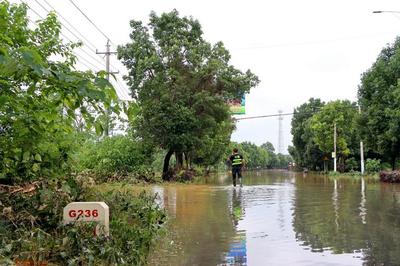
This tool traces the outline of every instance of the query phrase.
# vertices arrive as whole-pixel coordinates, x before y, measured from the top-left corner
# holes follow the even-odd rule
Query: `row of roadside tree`
[[[247,142],[238,143],[232,142],[230,146],[232,147],[237,147],[245,159],[246,169],[286,169],[292,161],[291,155],[286,155],[279,153],[275,153],[275,149],[272,143],[267,142],[259,146],[253,143]]]
[[[377,170],[381,168],[385,169],[389,168],[394,170],[400,166],[400,86],[399,82],[400,74],[400,40],[398,37],[393,44],[387,45],[381,52],[371,67],[361,75],[361,83],[358,88],[358,103],[347,100],[338,100],[325,103],[319,99],[312,98],[307,102],[295,108],[292,123],[293,146],[289,147],[289,152],[299,166],[315,170],[332,169],[332,153],[334,149],[334,127],[336,123],[336,152],[339,171],[355,171],[360,170],[360,141],[363,141],[367,170],[372,169]]]

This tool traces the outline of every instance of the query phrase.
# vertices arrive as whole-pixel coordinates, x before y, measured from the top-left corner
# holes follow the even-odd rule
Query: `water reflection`
[[[338,198],[337,181],[338,180],[334,179],[334,188],[333,192],[332,201],[334,209],[335,217],[335,223],[338,230],[339,227],[339,209]]]
[[[366,218],[367,213],[366,202],[365,184],[365,181],[363,177],[361,179],[361,200],[359,209],[360,211],[359,215],[361,218],[362,223],[365,224],[367,223]]]
[[[242,189],[240,188],[237,190],[235,187],[232,192],[232,204],[231,208],[232,210],[232,219],[233,221],[235,226],[237,226],[239,221],[240,220],[241,220],[244,214],[244,208],[242,202]]]
[[[246,237],[246,230],[238,230],[239,221],[243,218],[245,211],[243,204],[242,193],[242,188],[235,188],[232,190],[231,213],[232,221],[235,229],[237,230],[236,234],[232,240],[232,243],[230,243],[229,250],[226,254],[224,260],[224,265],[247,265],[247,260]]]
[[[333,180],[319,181],[318,191],[315,186],[316,179],[312,182],[305,181],[297,187],[295,208],[293,224],[297,239],[314,252],[330,252],[343,255],[350,254],[356,259],[361,259],[364,265],[400,265],[400,259],[400,222],[400,205],[391,200],[392,196],[387,190],[381,190],[388,184],[379,184],[369,183],[363,178],[361,180]],[[329,202],[325,195],[330,181],[333,188],[331,200],[333,211],[329,211],[325,204]],[[391,189],[395,188],[399,189],[399,185],[389,185]]]
[[[168,233],[164,240],[157,243],[150,260],[150,265],[362,265],[400,265],[400,185],[372,183],[364,179],[331,179],[309,173],[305,175],[280,171],[268,172],[245,173],[244,187],[233,189],[229,175],[207,178],[207,184],[191,185],[172,185],[153,189],[160,195],[159,204],[167,209],[171,217],[168,226]]]
[[[150,258],[149,265],[216,265],[222,262],[221,256],[229,250],[231,241],[237,235],[233,226],[231,213],[228,207],[231,201],[226,191],[217,189],[215,187],[203,185],[171,185],[169,186],[152,188],[154,192],[158,193],[159,199],[165,207],[169,214],[168,229],[167,235],[158,241],[154,249]]]
[[[246,235],[245,231],[239,231],[232,241],[234,242],[230,244],[230,249],[225,256],[223,265],[247,265],[247,260],[246,239]]]

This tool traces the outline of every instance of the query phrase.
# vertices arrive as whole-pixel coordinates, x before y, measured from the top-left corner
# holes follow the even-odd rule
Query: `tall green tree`
[[[267,154],[266,165],[267,168],[271,168],[276,166],[277,164],[277,154],[275,154],[275,149],[272,143],[267,141],[267,142],[262,144],[260,147],[261,148],[265,150]]]
[[[79,71],[74,68],[76,58],[73,54],[73,50],[78,44],[64,43],[60,38],[60,31],[61,27],[55,15],[51,13],[43,20],[38,22],[35,28],[28,27],[27,9],[26,5],[14,5],[2,0],[0,4],[0,182],[17,182],[41,176],[46,176],[52,173],[66,168],[70,150],[75,140],[73,136],[76,114],[79,113],[86,126],[96,126],[98,133],[102,130],[101,125],[88,110],[95,110],[97,114],[103,113],[104,107],[108,109],[117,98],[116,94],[110,83],[104,78],[105,72],[96,73]]]
[[[269,152],[272,153],[276,152],[275,151],[275,149],[272,143],[267,141],[267,142],[262,144],[261,147],[262,148],[263,148]]]
[[[293,147],[289,149],[291,155],[297,164],[302,167],[307,167],[314,170],[322,168],[323,162],[323,153],[318,147],[313,138],[313,133],[310,124],[312,116],[322,108],[326,104],[319,99],[310,98],[309,101],[294,109],[294,113],[291,124],[291,131],[293,138]]]
[[[175,153],[179,168],[183,163],[183,153],[189,154],[201,146],[204,140],[213,139],[218,135],[221,123],[231,123],[231,117],[226,103],[227,99],[236,98],[247,92],[258,83],[258,78],[248,70],[245,74],[230,65],[230,54],[221,41],[213,45],[203,39],[203,34],[200,23],[196,19],[185,17],[180,17],[178,11],[174,10],[169,13],[165,13],[159,16],[152,11],[148,26],[144,26],[142,22],[131,20],[132,33],[130,34],[131,42],[118,48],[118,56],[127,68],[130,74],[125,77],[140,108],[138,115],[133,124],[134,131],[142,138],[167,151],[164,161],[163,178],[168,178],[167,173],[171,156]]]
[[[334,126],[336,123],[336,148],[340,166],[342,166],[342,170],[344,170],[344,160],[351,154],[357,153],[358,149],[358,137],[356,131],[358,113],[356,103],[345,100],[344,101],[338,100],[326,104],[320,111],[313,115],[310,125],[313,132],[313,139],[325,156],[329,157],[334,148]]]
[[[362,74],[361,83],[358,89],[358,96],[362,111],[360,122],[360,128],[362,137],[366,145],[366,149],[378,154],[385,160],[391,162],[393,170],[396,165],[396,161],[400,156],[400,86],[399,82],[400,76],[400,38],[398,37],[393,44],[389,45],[382,50],[372,67]]]
[[[221,158],[225,159],[226,151],[229,147],[230,142],[230,138],[232,131],[233,127],[232,122],[228,121],[220,124],[216,134],[212,137],[208,136],[205,136],[199,146],[189,154],[188,154],[192,161],[187,162],[190,164],[192,163],[206,167],[215,166],[221,162]]]

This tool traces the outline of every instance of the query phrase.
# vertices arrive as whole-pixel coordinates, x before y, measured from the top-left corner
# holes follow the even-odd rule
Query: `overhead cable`
[[[93,25],[104,37],[112,43],[111,39],[92,21],[79,7],[75,4],[73,0],[69,0],[69,2],[71,2],[78,11]]]
[[[105,64],[103,63],[105,62],[101,61],[97,58],[87,52],[82,48],[84,47],[78,47],[78,49],[82,50],[85,54],[95,61],[101,65]],[[82,41],[80,37],[78,36],[73,32],[66,26],[62,23],[60,22],[63,27],[64,28],[69,31],[72,35],[80,41]],[[48,13],[50,13],[50,11],[45,7],[37,0],[33,0]],[[62,35],[70,41],[72,42],[72,40],[68,38],[63,34],[61,33]],[[81,35],[82,35],[79,31],[77,32]],[[48,5],[51,7],[52,7],[49,3]],[[44,0],[44,1],[48,2],[45,0]],[[66,20],[65,17],[64,20]],[[58,12],[57,14],[59,14]]]
[[[46,0],[43,0],[53,11],[67,23],[68,23],[68,25],[80,35],[82,39],[83,39],[88,43],[88,47],[90,45],[92,50],[95,52],[96,48],[96,45],[95,45],[89,40],[77,29],[61,14]],[[64,27],[66,27],[65,24]]]
[[[282,113],[265,115],[255,116],[238,118],[234,118],[234,120],[243,120],[254,119],[263,118],[284,116],[288,116],[300,113],[300,112],[296,112],[288,113]],[[316,107],[314,111],[305,112],[301,112],[303,114],[313,114],[319,112],[324,107]],[[358,104],[357,106],[341,107],[338,109],[353,109],[358,108]]]

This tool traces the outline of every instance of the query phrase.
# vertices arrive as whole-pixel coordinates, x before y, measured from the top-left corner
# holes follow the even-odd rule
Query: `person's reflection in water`
[[[242,189],[238,189],[240,190],[238,191],[235,189],[233,189],[232,196],[232,214],[233,220],[235,227],[238,225],[238,221],[242,218],[244,210],[242,207]]]
[[[226,255],[225,260],[226,265],[247,265],[247,260],[246,237],[246,231],[237,231],[236,235],[233,240],[233,243],[230,244],[230,249]],[[239,222],[242,218],[244,214],[244,209],[242,201],[242,189],[237,190],[235,188],[232,193],[232,220],[236,230]]]

